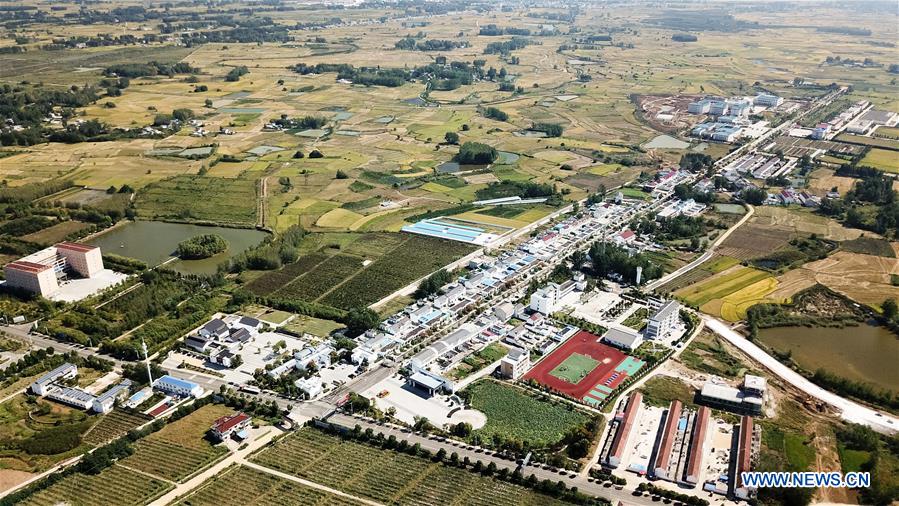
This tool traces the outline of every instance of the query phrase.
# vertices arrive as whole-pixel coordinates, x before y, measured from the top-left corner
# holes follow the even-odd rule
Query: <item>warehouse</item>
[[[688,461],[684,481],[688,485],[693,486],[699,483],[703,467],[703,457],[709,435],[709,428],[710,408],[703,406],[699,408],[695,418],[691,440]]]

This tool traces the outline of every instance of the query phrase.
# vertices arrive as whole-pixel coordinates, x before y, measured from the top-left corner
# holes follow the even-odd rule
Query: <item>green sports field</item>
[[[576,353],[573,353],[550,372],[551,375],[572,384],[577,384],[593,370],[600,362],[588,356]]]

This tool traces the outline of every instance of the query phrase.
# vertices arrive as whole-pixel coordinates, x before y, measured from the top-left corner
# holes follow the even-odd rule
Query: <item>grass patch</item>
[[[694,390],[690,386],[678,379],[668,376],[657,375],[647,380],[640,389],[644,397],[644,402],[650,405],[663,407],[667,407],[674,400],[679,400],[685,405],[694,406]]]
[[[707,330],[703,330],[680,355],[679,359],[691,369],[723,377],[734,378],[742,376],[747,370],[747,366],[740,360],[735,357],[725,349],[723,342],[715,335]]]
[[[500,343],[491,343],[490,345],[467,357],[455,368],[450,372],[450,376],[454,379],[462,379],[470,375],[499,360],[508,353],[508,348]]]

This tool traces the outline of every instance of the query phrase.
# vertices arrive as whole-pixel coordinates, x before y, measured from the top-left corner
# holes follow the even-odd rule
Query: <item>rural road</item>
[[[771,356],[759,347],[739,334],[722,321],[706,315],[702,315],[707,327],[739,348],[780,378],[807,394],[840,410],[842,419],[854,423],[865,425],[881,433],[892,434],[899,432],[899,418],[867,407],[839,396],[816,385],[798,373]]]
[[[755,209],[751,204],[746,204],[748,211],[739,221],[718,238],[715,241],[703,254],[688,264],[646,285],[645,289],[651,291],[671,281],[697,267],[712,257],[715,253],[715,249],[723,243],[734,231],[745,223],[754,213]]]

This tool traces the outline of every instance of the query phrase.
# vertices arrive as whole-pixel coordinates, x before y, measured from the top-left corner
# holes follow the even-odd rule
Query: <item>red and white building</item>
[[[218,418],[213,424],[210,429],[211,434],[222,442],[234,435],[238,434],[245,429],[251,424],[251,417],[243,412],[236,412],[234,414]]]
[[[102,255],[99,247],[70,242],[63,242],[6,264],[4,271],[7,285],[46,297],[59,290],[60,286],[67,281],[69,274],[75,274],[83,278],[91,278],[104,270]]]

